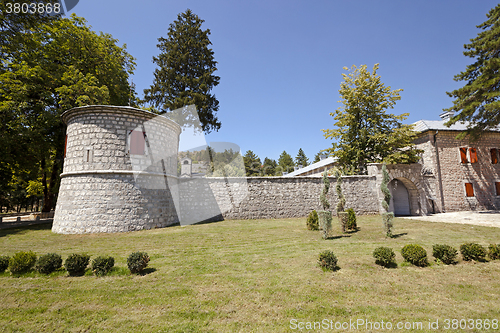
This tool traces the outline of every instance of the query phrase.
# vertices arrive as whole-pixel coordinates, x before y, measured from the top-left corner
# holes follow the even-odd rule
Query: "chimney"
[[[322,154],[318,157],[320,157],[320,161],[321,161],[327,158],[327,155],[326,154]]]
[[[446,111],[442,113],[441,112],[440,117],[441,119],[446,122],[449,120],[450,120],[450,118],[454,116],[454,111]]]

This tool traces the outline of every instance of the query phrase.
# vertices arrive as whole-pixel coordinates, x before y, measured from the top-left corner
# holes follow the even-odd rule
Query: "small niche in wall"
[[[92,163],[93,161],[93,147],[85,147],[84,151],[83,162],[86,163]]]

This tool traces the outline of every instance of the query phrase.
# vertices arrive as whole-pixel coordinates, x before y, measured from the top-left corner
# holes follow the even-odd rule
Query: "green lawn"
[[[39,255],[54,251],[64,258],[75,252],[86,252],[92,256],[111,255],[122,269],[111,276],[97,278],[93,276],[69,277],[61,273],[47,277],[32,273],[25,277],[13,278],[7,272],[0,276],[0,332],[13,332],[287,332],[299,331],[292,323],[321,321],[367,323],[391,322],[395,329],[398,322],[423,322],[423,332],[437,332],[428,328],[429,322],[439,321],[439,332],[445,326],[445,319],[500,319],[500,261],[481,263],[459,261],[458,265],[450,266],[433,264],[425,269],[402,264],[401,248],[408,243],[418,243],[428,251],[429,262],[433,262],[432,245],[438,243],[451,245],[458,249],[461,243],[473,241],[486,246],[491,243],[500,243],[500,229],[456,224],[430,223],[395,218],[395,239],[384,238],[380,216],[358,217],[359,232],[324,241],[318,231],[307,231],[304,219],[256,220],[232,220],[215,223],[118,234],[76,235],[54,235],[47,224],[25,228],[0,230],[0,255],[11,255],[19,251],[33,250]],[[133,251],[146,251],[151,257],[148,274],[141,276],[124,274],[127,256]],[[372,253],[377,246],[391,246],[397,254],[398,268],[388,269],[375,265]],[[316,265],[319,251],[330,249],[338,256],[340,269],[335,272],[324,272]],[[360,331],[371,331],[362,325]]]

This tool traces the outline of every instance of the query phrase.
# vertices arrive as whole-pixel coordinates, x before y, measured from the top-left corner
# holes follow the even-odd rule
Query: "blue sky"
[[[462,86],[463,82],[454,82],[452,78],[474,60],[463,55],[463,46],[481,31],[475,27],[486,20],[486,13],[499,2],[486,0],[476,1],[398,1],[394,0],[338,1],[171,1],[149,0],[141,3],[129,0],[81,0],[71,12],[85,18],[94,30],[109,33],[119,40],[119,45],[126,44],[128,52],[136,58],[137,65],[133,79],[140,97],[153,82],[155,65],[151,58],[158,54],[157,38],[167,35],[169,24],[188,8],[205,21],[202,28],[211,30],[210,37],[218,66],[217,74],[221,77],[220,83],[213,91],[220,103],[220,109],[217,115],[222,124],[220,131],[206,135],[206,142],[232,142],[240,146],[243,154],[248,150],[254,151],[262,160],[266,157],[277,159],[284,149],[294,158],[301,147],[311,162],[317,152],[331,146],[332,141],[324,138],[321,129],[333,128],[334,119],[329,114],[340,106],[338,90],[342,79],[343,67],[365,64],[371,69],[376,62],[380,64],[379,74],[385,84],[393,89],[404,89],[392,113],[411,113],[406,123],[412,123],[421,119],[438,120],[442,109],[452,105],[452,100],[445,93]]]

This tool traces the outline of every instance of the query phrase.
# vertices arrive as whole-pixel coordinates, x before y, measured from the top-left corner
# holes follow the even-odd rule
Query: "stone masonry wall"
[[[215,198],[221,208],[221,214],[226,219],[247,219],[272,218],[305,217],[313,210],[320,210],[319,196],[323,187],[322,177],[295,177],[291,178],[273,177],[227,178],[228,182],[223,178],[207,178]],[[379,205],[375,187],[375,177],[369,176],[345,176],[343,180],[343,192],[346,199],[346,208],[353,208],[357,214],[375,214],[379,212]],[[336,182],[335,177],[329,177],[330,183],[330,189],[327,197],[331,205],[330,210],[335,211],[337,200],[335,188]],[[242,185],[244,180],[247,180],[248,188]],[[230,205],[232,200],[234,204]]]

